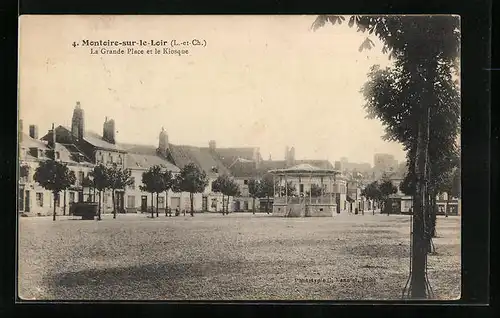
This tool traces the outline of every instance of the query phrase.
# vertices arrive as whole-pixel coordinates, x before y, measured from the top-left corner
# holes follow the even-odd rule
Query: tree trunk
[[[426,283],[425,270],[427,253],[427,241],[425,235],[425,229],[424,225],[425,219],[426,184],[427,160],[429,129],[429,107],[424,102],[421,114],[421,120],[419,120],[418,129],[417,149],[415,166],[416,184],[415,198],[414,207],[412,243],[412,258],[411,297],[415,299],[421,299],[426,298]]]
[[[267,214],[269,214],[268,207],[269,209],[269,196],[267,196],[266,209],[265,209]]]
[[[154,198],[154,194],[155,193],[151,192],[151,217],[154,218],[154,206],[153,202]]]
[[[223,193],[222,196],[222,214],[225,215],[225,197]]]
[[[113,213],[113,219],[116,219],[116,208],[115,195],[115,191],[116,190],[112,189],[112,197]]]
[[[436,193],[433,193],[432,197],[431,198],[431,237],[435,238],[437,234],[436,231],[437,213],[436,208],[437,210],[436,199]]]
[[[156,217],[159,217],[158,205],[159,199],[159,193],[157,193],[156,198]]]
[[[99,190],[99,194],[98,211],[98,220],[101,220],[101,216],[102,200],[102,192],[103,191]]]
[[[449,201],[450,196],[447,192],[447,199],[445,209],[445,217],[448,217],[448,206],[450,199]]]
[[[63,214],[65,217],[66,213],[66,190],[64,190],[64,194],[63,209]]]
[[[253,197],[253,214],[255,214],[255,197]]]
[[[169,190],[165,191],[166,196],[165,197],[165,216],[167,216],[168,210],[168,191]]]
[[[194,197],[193,193],[190,193],[190,198],[191,212],[191,216],[194,216]]]
[[[56,221],[56,205],[57,193],[53,193],[53,221]]]

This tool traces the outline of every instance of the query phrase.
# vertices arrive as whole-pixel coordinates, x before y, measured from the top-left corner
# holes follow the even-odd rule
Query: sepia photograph
[[[461,298],[461,168],[460,15],[331,15],[22,15],[19,19],[17,242],[17,295],[20,301],[304,301],[457,300]]]

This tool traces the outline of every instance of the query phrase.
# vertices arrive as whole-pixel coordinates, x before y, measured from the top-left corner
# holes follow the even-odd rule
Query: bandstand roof
[[[333,175],[340,174],[340,172],[336,170],[332,169],[319,168],[315,166],[308,164],[300,164],[289,168],[269,170],[269,173],[277,175]]]

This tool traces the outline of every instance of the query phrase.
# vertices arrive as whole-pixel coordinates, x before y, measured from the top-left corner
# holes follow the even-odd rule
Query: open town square
[[[17,202],[17,292],[20,300],[125,301],[337,300],[457,300],[462,296],[461,218],[475,213],[462,210],[460,54],[460,17],[450,15],[428,16],[315,15],[197,16],[57,16],[27,15],[21,16],[18,135]]]
[[[55,223],[48,217],[20,218],[20,231],[33,233],[19,237],[19,293],[23,299],[114,300],[226,300],[389,299],[400,299],[409,274],[410,258],[409,234],[411,217],[368,212],[364,215],[344,214],[330,218],[278,218],[262,213],[231,213],[227,215],[201,213],[191,217],[187,216],[150,218],[145,215],[121,215],[112,220],[112,215],[105,215],[101,221],[83,221],[64,216]],[[437,299],[456,299],[460,297],[460,216],[438,217],[438,237],[434,239],[435,253],[428,256],[428,276]]]

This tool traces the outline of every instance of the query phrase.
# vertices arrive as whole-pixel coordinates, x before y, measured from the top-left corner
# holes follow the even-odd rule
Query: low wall
[[[282,204],[274,204],[272,208],[272,215],[275,216],[284,217],[286,213],[286,209],[287,209],[286,205]]]
[[[315,205],[310,205],[307,206],[307,210],[305,214],[306,217],[332,217],[334,214],[336,210],[336,205],[323,205],[317,204]]]
[[[281,204],[274,204],[272,216],[285,217],[331,217],[335,214],[336,210],[336,204],[314,204],[310,205],[298,204],[287,204],[289,205]]]

